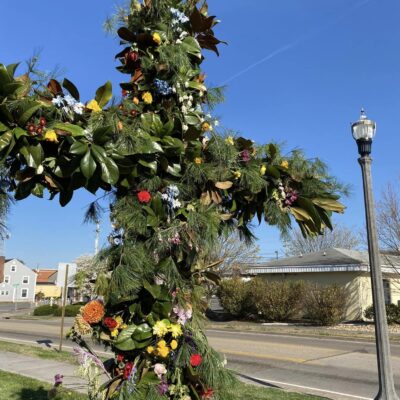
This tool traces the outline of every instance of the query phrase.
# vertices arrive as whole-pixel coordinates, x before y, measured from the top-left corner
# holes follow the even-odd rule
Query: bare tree
[[[227,236],[221,236],[212,253],[208,256],[207,261],[209,264],[218,263],[215,272],[221,275],[238,275],[243,270],[243,266],[251,263],[255,263],[260,259],[259,252],[259,247],[254,243],[247,243],[241,240],[238,232],[234,232]]]
[[[353,250],[358,248],[360,244],[360,240],[358,235],[354,234],[354,230],[351,229],[339,224],[335,224],[332,231],[326,228],[324,234],[319,236],[304,238],[300,230],[295,228],[289,235],[289,237],[284,239],[284,247],[286,256],[297,256],[301,254],[305,254],[333,248],[341,248]]]
[[[395,252],[400,252],[400,199],[399,194],[390,182],[382,193],[380,201],[377,204],[377,225],[378,237],[382,247],[387,250]]]

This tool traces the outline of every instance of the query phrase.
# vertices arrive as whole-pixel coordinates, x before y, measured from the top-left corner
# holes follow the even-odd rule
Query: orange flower
[[[84,320],[90,324],[94,324],[100,322],[103,317],[105,313],[105,311],[103,303],[97,300],[93,300],[86,304],[82,309],[82,316]]]

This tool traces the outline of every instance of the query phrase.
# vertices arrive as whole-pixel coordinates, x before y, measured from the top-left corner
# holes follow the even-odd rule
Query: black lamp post
[[[390,354],[390,348],[386,312],[383,283],[378,242],[376,230],[374,203],[372,188],[371,167],[372,160],[371,155],[372,140],[375,135],[376,129],[376,123],[368,119],[362,109],[360,119],[351,126],[353,136],[357,143],[360,156],[359,161],[362,171],[364,194],[370,267],[371,280],[375,321],[375,332],[379,381],[379,391],[375,398],[378,400],[399,400],[395,391]]]

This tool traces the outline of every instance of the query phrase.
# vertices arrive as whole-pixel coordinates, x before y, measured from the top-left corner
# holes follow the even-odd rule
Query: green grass
[[[277,389],[269,388],[265,388],[258,386],[251,385],[240,383],[232,389],[231,398],[230,396],[229,400],[242,400],[246,399],[257,400],[321,400],[324,398],[314,396],[296,393],[288,392]]]
[[[0,395],[2,399],[13,400],[46,400],[48,399],[47,395],[48,391],[51,387],[51,385],[43,383],[34,379],[28,378],[23,376],[2,371],[0,371]],[[87,400],[87,396],[69,390],[63,389],[63,391],[57,394],[53,399],[56,400]]]
[[[49,348],[49,349],[37,346],[27,345],[22,344],[3,341],[0,341],[0,352],[11,352],[21,354],[28,356],[36,357],[49,360],[54,360],[62,362],[76,363],[76,357],[71,353],[65,351],[59,352],[54,348]]]

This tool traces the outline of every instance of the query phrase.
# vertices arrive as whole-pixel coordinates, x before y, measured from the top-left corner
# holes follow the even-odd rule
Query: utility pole
[[[62,350],[62,346],[64,335],[63,331],[64,329],[65,308],[66,302],[67,293],[68,285],[68,276],[69,264],[66,264],[65,276],[63,292],[62,308],[61,323],[60,335],[59,352],[63,351]]]

